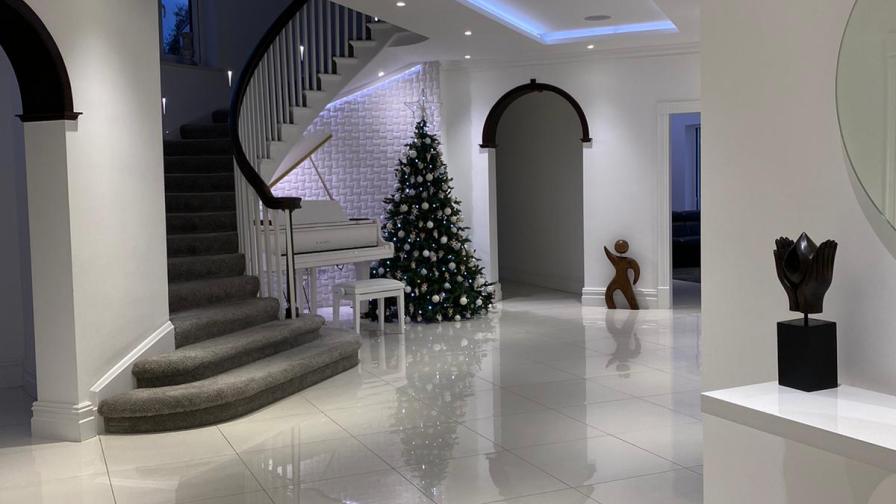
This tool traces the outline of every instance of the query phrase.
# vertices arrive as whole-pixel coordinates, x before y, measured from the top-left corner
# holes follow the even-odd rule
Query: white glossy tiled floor
[[[244,418],[218,426],[173,433],[131,436],[105,436],[80,444],[42,442],[29,438],[28,427],[30,400],[17,390],[0,390],[0,503],[190,503],[243,504],[394,503],[633,504],[702,504],[702,426],[699,415],[700,363],[699,348],[700,318],[698,309],[631,312],[582,307],[574,295],[505,286],[509,298],[488,317],[468,322],[409,326],[406,335],[365,333],[360,367]]]

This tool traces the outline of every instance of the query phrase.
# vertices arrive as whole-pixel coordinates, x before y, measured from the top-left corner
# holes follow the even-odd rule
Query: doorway
[[[499,279],[504,288],[510,285],[540,287],[580,295],[584,284],[583,206],[583,183],[582,126],[576,111],[563,96],[548,92],[537,92],[520,97],[507,107],[497,130],[496,177],[497,224]]]
[[[694,308],[700,306],[701,267],[700,261],[701,237],[701,115],[698,111],[669,114],[669,167],[671,223],[672,301],[673,308]]]

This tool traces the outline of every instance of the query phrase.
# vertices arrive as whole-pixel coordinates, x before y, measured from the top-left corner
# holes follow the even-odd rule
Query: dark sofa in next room
[[[672,237],[673,269],[684,268],[695,268],[700,266],[700,210],[695,211],[672,211]]]

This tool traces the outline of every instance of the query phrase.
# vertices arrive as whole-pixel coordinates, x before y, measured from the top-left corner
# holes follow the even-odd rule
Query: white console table
[[[779,386],[776,381],[706,393],[701,397],[705,431],[704,460],[705,503],[710,504],[762,503],[767,504],[883,504],[896,502],[896,397],[849,386],[820,392],[808,393]]]

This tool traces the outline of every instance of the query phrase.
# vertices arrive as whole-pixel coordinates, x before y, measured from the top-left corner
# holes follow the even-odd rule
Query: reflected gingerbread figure
[[[640,270],[639,265],[636,260],[622,255],[613,254],[610,250],[604,247],[605,252],[608,258],[615,269],[615,275],[606,290],[605,297],[607,308],[612,309],[617,309],[613,296],[616,290],[621,291],[627,302],[631,310],[640,310],[634,294],[633,285],[638,282],[640,275]],[[629,250],[629,243],[625,240],[619,240],[614,244],[615,251],[619,254],[626,254]],[[634,275],[633,280],[629,280],[628,271],[632,270]]]

